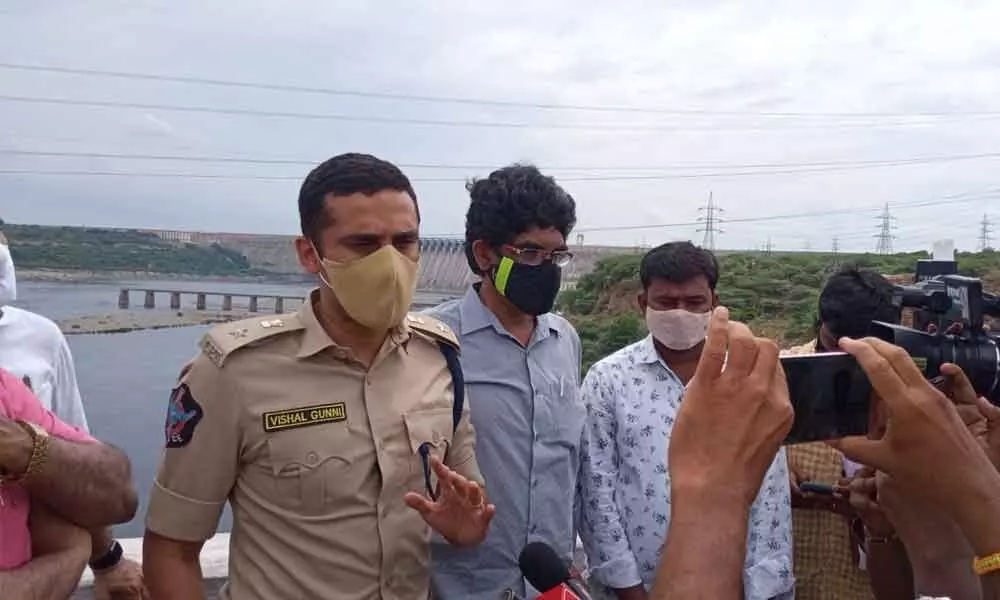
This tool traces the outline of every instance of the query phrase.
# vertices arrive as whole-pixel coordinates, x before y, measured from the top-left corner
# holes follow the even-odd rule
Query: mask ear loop
[[[321,270],[317,272],[317,275],[323,284],[328,288],[332,290],[333,288],[325,274],[325,268],[321,268]],[[310,241],[310,245],[320,262],[321,267],[323,267],[323,258],[321,254],[318,249],[312,241]]]

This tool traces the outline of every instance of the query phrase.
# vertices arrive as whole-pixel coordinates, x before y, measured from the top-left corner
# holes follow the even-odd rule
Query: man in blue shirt
[[[575,201],[557,183],[532,166],[513,165],[469,184],[471,203],[467,214],[465,249],[470,269],[482,278],[461,298],[432,309],[430,314],[449,325],[460,338],[462,367],[469,391],[470,412],[477,435],[476,456],[497,512],[486,540],[475,548],[461,550],[450,547],[439,538],[432,540],[432,589],[435,598],[443,600],[495,600],[507,588],[523,599],[538,595],[522,578],[518,567],[518,554],[528,542],[544,541],[569,561],[575,548],[575,499],[585,410],[579,396],[581,345],[577,333],[565,319],[551,312],[560,286],[562,269],[572,258],[565,241],[575,223]]]

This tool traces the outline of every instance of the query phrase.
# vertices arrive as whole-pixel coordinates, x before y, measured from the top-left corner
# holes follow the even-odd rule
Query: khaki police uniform
[[[353,358],[352,351],[333,342],[319,323],[309,300],[296,314],[257,318],[218,326],[205,336],[201,354],[186,367],[169,403],[166,447],[151,494],[147,529],[174,540],[201,542],[213,536],[226,501],[233,507],[228,586],[220,598],[238,600],[323,599],[364,600],[411,600],[428,598],[429,530],[420,515],[402,502],[406,492],[426,493],[419,446],[428,442],[432,453],[465,477],[483,483],[474,455],[474,435],[467,408],[453,436],[452,379],[438,342],[459,346],[455,335],[446,325],[426,316],[412,314],[391,333],[368,370]]]

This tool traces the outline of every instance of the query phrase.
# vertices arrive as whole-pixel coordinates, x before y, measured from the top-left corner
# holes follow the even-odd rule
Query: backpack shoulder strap
[[[453,381],[453,432],[456,431],[462,416],[464,408],[465,392],[464,377],[457,350],[453,345],[443,342],[439,342],[439,348],[444,356]]]

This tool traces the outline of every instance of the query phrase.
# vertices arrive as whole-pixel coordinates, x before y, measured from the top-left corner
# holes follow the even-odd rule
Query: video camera
[[[905,349],[930,380],[940,375],[940,366],[944,363],[955,363],[966,373],[976,391],[996,405],[1000,405],[1000,333],[990,333],[984,327],[984,315],[1000,318],[1000,298],[983,292],[980,279],[953,274],[939,274],[923,277],[918,266],[917,283],[907,286],[896,286],[895,301],[901,310],[905,308],[913,308],[913,328],[882,322],[874,322],[874,335]]]

